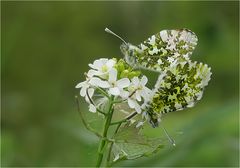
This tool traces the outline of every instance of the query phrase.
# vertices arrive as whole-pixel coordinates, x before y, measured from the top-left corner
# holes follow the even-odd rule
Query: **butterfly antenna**
[[[105,28],[105,30],[106,32],[111,34],[115,36],[125,43],[127,46],[127,42],[121,37],[110,30],[111,29]]]
[[[161,126],[169,141],[173,146],[176,146],[174,139],[172,139],[163,125],[161,123]]]

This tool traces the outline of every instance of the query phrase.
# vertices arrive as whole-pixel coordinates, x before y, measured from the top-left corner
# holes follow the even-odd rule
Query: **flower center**
[[[107,72],[108,70],[108,69],[107,65],[103,65],[102,68],[102,72]]]

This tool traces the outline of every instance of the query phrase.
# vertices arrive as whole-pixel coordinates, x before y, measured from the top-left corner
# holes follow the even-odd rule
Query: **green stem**
[[[103,159],[104,149],[105,146],[107,142],[107,133],[110,126],[111,120],[112,120],[113,110],[113,98],[110,98],[109,102],[109,106],[108,111],[105,122],[102,136],[101,140],[99,144],[98,151],[98,157],[96,167],[100,167]]]
[[[117,122],[111,123],[111,125],[113,125],[118,124],[114,133],[114,135],[117,133],[120,128],[122,124],[123,123],[129,120],[134,117],[137,113],[138,112],[133,112],[133,113],[129,115],[129,116],[122,120]],[[113,142],[110,142],[110,145],[107,157],[106,167],[112,167],[110,166],[114,163],[113,162],[111,163],[110,161],[111,157],[111,153],[113,145]]]
[[[96,89],[98,90],[104,95],[108,98],[111,99],[111,97],[106,93],[107,92],[102,89],[98,87]]]
[[[129,116],[122,120],[115,122],[113,122],[109,125],[115,125],[121,123],[126,122],[132,118],[137,114],[137,112],[133,112],[133,113],[129,115]]]
[[[111,167],[112,163],[110,161],[111,157],[111,153],[113,145],[113,142],[110,142],[110,145],[107,157],[106,167]],[[114,135],[117,133],[122,123],[119,123],[114,133]]]

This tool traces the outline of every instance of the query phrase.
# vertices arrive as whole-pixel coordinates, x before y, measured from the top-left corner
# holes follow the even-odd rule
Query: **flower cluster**
[[[101,103],[96,104],[93,100],[94,92],[98,92],[105,96],[110,97],[119,102],[124,102],[126,101],[130,108],[135,110],[139,114],[142,112],[141,105],[145,102],[149,101],[151,90],[148,88],[146,86],[148,80],[147,77],[142,75],[139,71],[135,71],[122,59],[118,61],[114,58],[112,59],[100,58],[102,59],[94,60],[93,64],[89,64],[90,70],[86,74],[86,80],[76,85],[76,88],[81,88],[80,95],[85,98],[85,99],[89,104],[89,112],[97,112],[98,108]]]

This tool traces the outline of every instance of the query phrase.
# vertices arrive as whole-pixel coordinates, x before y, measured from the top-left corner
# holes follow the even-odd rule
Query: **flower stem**
[[[111,123],[111,125],[113,125],[118,124],[115,130],[114,135],[117,133],[120,128],[122,124],[122,123],[126,122],[132,118],[137,114],[137,112],[133,112],[133,113],[129,115],[129,116],[122,120],[117,122]],[[113,162],[111,163],[110,161],[111,157],[111,153],[113,145],[113,142],[110,142],[109,148],[108,152],[107,157],[106,167],[112,167],[110,166],[114,163]]]
[[[110,145],[107,157],[106,167],[111,167],[111,164],[113,163],[110,163],[111,153],[113,145],[113,142],[110,142]],[[114,136],[118,131],[121,126],[122,123],[118,123],[118,127],[117,125],[115,132],[114,133]]]
[[[129,115],[129,116],[122,120],[115,122],[113,122],[109,125],[115,125],[121,123],[126,122],[132,118],[137,114],[137,112],[133,112],[133,113]]]
[[[107,113],[105,122],[102,136],[101,140],[99,144],[98,151],[98,155],[96,167],[100,167],[103,159],[104,149],[105,145],[106,147],[107,141],[107,133],[110,126],[111,120],[112,120],[113,110],[114,112],[113,107],[113,98],[110,98],[109,101],[108,113]]]

